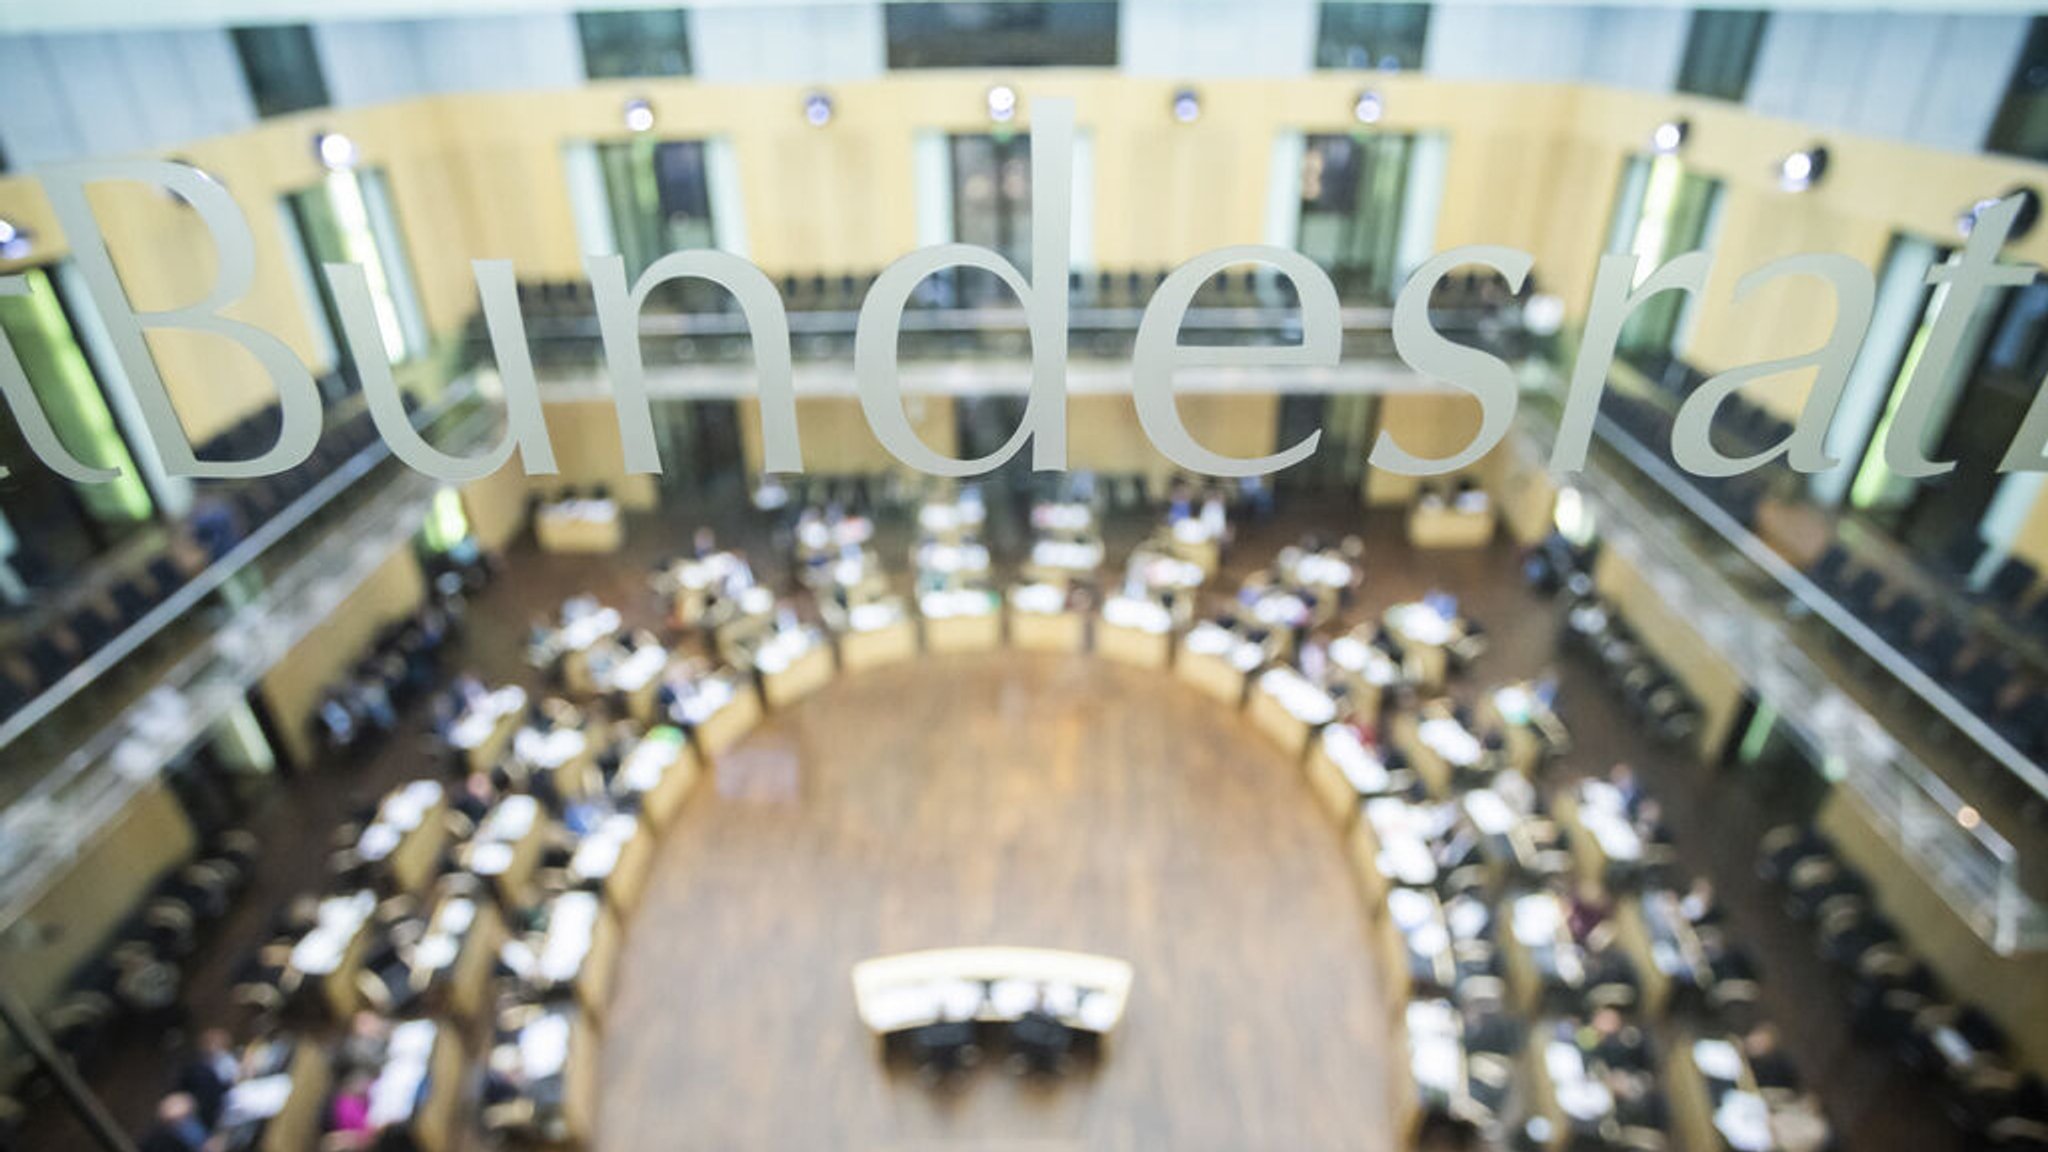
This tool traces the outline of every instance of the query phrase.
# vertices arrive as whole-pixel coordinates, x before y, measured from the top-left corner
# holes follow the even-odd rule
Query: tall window
[[[30,269],[22,274],[29,287],[28,295],[0,296],[0,331],[18,356],[35,398],[59,439],[78,459],[91,466],[119,469],[121,477],[105,484],[75,484],[61,478],[31,454],[14,420],[0,420],[0,461],[10,473],[0,479],[0,517],[15,540],[1,558],[29,585],[57,582],[152,516],[155,509],[57,292],[44,269]]]
[[[1425,3],[1364,3],[1357,0],[1328,0],[1321,4],[1316,50],[1316,67],[1330,69],[1365,69],[1410,70],[1421,68],[1431,6]]]
[[[888,65],[892,68],[936,68],[1070,66],[1115,66],[1118,58],[1118,5],[1112,0],[1059,0],[1055,2],[889,2],[885,8]]]
[[[383,174],[374,170],[330,172],[320,185],[288,196],[286,201],[318,294],[321,313],[334,339],[338,366],[351,369],[354,363],[331,286],[319,269],[326,263],[350,263],[363,269],[383,352],[392,363],[401,363],[427,351],[428,339],[407,257]]]
[[[1395,287],[1403,205],[1415,140],[1412,135],[1376,134],[1308,136],[1303,157],[1298,249],[1330,272],[1345,297],[1390,301]]]
[[[1637,257],[1636,277],[1639,283],[1658,267],[1684,253],[1707,248],[1723,190],[1720,182],[1689,171],[1675,156],[1634,157],[1625,168],[1610,228],[1609,252],[1630,252]],[[1674,291],[1655,294],[1628,315],[1617,344],[1625,357],[1654,364],[1678,351],[1676,345],[1695,296]]]
[[[2010,80],[2004,100],[1990,132],[1986,146],[1988,150],[2021,156],[2036,160],[2048,160],[2048,17],[2036,17]]]
[[[1031,168],[1029,139],[1019,135],[962,134],[950,137],[953,178],[954,240],[990,248],[1024,269],[1030,267],[1031,231]]]
[[[307,24],[234,28],[231,35],[252,97],[260,116],[272,116],[328,105],[329,95],[317,50]]]
[[[701,141],[663,141],[638,137],[598,145],[598,155],[616,242],[630,277],[637,277],[656,260],[672,251],[714,247],[716,239],[711,208],[706,148]],[[686,281],[659,289],[655,301],[669,307],[684,308],[703,297],[701,281]]]
[[[691,60],[685,12],[677,9],[653,9],[647,10],[578,13],[577,21],[588,79],[676,76],[691,74]]]
[[[1677,86],[1683,92],[1735,101],[1743,100],[1769,16],[1762,10],[1702,9],[1693,12]]]

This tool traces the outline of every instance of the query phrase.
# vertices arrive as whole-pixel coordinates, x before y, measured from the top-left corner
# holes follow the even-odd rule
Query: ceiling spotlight
[[[358,148],[350,137],[337,132],[320,132],[314,136],[314,149],[319,162],[328,169],[334,171],[344,171],[354,168],[359,158]]]
[[[626,101],[623,110],[623,120],[628,130],[637,133],[643,133],[653,129],[655,122],[655,114],[650,101],[644,98],[636,97]]]
[[[1198,120],[1201,113],[1201,106],[1199,96],[1192,88],[1182,88],[1174,94],[1171,106],[1171,113],[1175,121],[1182,124],[1190,124]]]
[[[1681,149],[1689,136],[1690,124],[1688,120],[1680,119],[1662,123],[1655,128],[1652,134],[1651,143],[1653,151],[1660,155],[1674,155]]]
[[[1957,222],[1958,232],[1965,237],[1970,235],[1982,214],[2003,200],[2017,198],[2020,202],[2008,233],[2008,240],[2019,240],[2029,233],[2040,217],[2041,201],[2040,194],[2028,186],[2015,186],[1999,196],[1980,200],[1959,214]]]
[[[823,92],[813,91],[805,95],[803,102],[803,113],[805,121],[813,127],[825,127],[834,116],[834,106],[830,96]]]
[[[1384,108],[1382,99],[1378,93],[1368,90],[1359,93],[1354,101],[1353,116],[1357,122],[1368,125],[1377,123],[1383,118]]]
[[[1015,90],[1011,86],[998,84],[990,88],[987,94],[987,106],[989,115],[992,120],[999,123],[1007,123],[1014,119],[1018,100]]]
[[[18,260],[27,257],[32,246],[33,234],[8,220],[0,217],[0,259],[9,260]]]
[[[1829,155],[1825,146],[1816,145],[1807,149],[1791,153],[1782,159],[1778,168],[1779,187],[1788,192],[1803,192],[1813,187],[1822,179],[1826,171]]]

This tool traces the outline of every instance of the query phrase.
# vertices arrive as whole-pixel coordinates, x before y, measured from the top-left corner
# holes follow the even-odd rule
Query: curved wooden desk
[[[859,1015],[867,1028],[882,1036],[943,1021],[967,1019],[997,1023],[1016,1020],[1032,1010],[1044,1010],[1077,1030],[1107,1035],[1121,1020],[1127,1005],[1134,970],[1127,962],[1110,957],[1046,949],[992,946],[925,950],[867,960],[855,966],[852,976]]]

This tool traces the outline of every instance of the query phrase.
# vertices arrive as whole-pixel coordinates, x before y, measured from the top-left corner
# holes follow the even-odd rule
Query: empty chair
[[[1966,641],[1959,627],[1953,621],[1941,620],[1912,648],[1909,654],[1915,663],[1931,674],[1946,675],[1955,667],[1965,647]]]
[[[2022,600],[2033,587],[2039,575],[2032,565],[2017,557],[2009,557],[1999,565],[1985,585],[1983,595],[1993,603],[2010,608],[2017,608]]]
[[[1847,575],[1849,564],[1849,556],[1845,547],[1837,542],[1829,544],[1806,574],[1823,589],[1832,591],[1841,586]]]
[[[1940,567],[1956,579],[1966,579],[1974,570],[1986,551],[1988,545],[1973,526],[1961,531],[1941,553],[1939,559]]]
[[[1916,635],[1925,619],[1928,610],[1920,598],[1910,593],[1899,593],[1884,607],[1876,622],[1877,628],[1881,635],[1896,644],[1904,645]]]
[[[1958,699],[1973,710],[1982,713],[1990,712],[2011,681],[2014,671],[2009,660],[1999,655],[1985,654],[1972,662],[1954,681],[1953,690]]]
[[[1859,617],[1868,618],[1873,614],[1876,601],[1884,587],[1882,577],[1875,570],[1859,570],[1849,577],[1840,590],[1839,599],[1844,606]]]

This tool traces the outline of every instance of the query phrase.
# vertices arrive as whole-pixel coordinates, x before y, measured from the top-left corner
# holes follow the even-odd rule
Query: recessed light
[[[33,234],[28,230],[20,227],[5,218],[0,218],[0,259],[17,260],[25,258],[32,248]]]
[[[2003,200],[2018,198],[2019,204],[2008,233],[2008,241],[2021,239],[2030,232],[2040,218],[2041,196],[2029,186],[2015,186],[1999,196],[1981,199],[1958,214],[1957,228],[1960,235],[1968,237],[1982,214]]]
[[[1653,130],[1651,140],[1652,150],[1661,155],[1672,155],[1677,153],[1684,145],[1689,135],[1690,127],[1689,121],[1682,119],[1663,122]]]
[[[999,123],[1007,123],[1014,119],[1018,100],[1016,91],[1011,86],[998,84],[990,88],[987,94],[987,107],[990,118]]]
[[[643,133],[653,129],[655,122],[655,115],[652,105],[647,99],[636,97],[626,101],[623,110],[623,119],[626,127],[632,132]]]
[[[834,104],[829,95],[819,91],[814,91],[805,95],[803,103],[803,113],[805,121],[813,127],[823,127],[830,123],[834,114]]]
[[[1826,146],[1816,145],[1807,149],[1790,153],[1779,162],[1778,178],[1781,189],[1790,192],[1803,192],[1815,186],[1825,175],[1829,156]]]
[[[1201,114],[1201,104],[1199,96],[1196,91],[1190,88],[1182,88],[1175,93],[1171,105],[1171,113],[1174,120],[1182,124],[1190,124],[1196,122]]]
[[[1377,92],[1367,90],[1361,92],[1356,96],[1353,107],[1354,120],[1362,124],[1376,124],[1382,119],[1384,112],[1384,102]]]
[[[338,132],[319,132],[314,136],[314,147],[317,158],[324,167],[334,171],[345,171],[354,168],[359,158],[358,148],[351,138]]]

